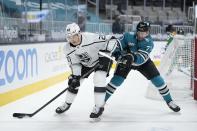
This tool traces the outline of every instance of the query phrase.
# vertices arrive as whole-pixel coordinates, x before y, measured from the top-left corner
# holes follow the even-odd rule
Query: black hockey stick
[[[31,117],[38,113],[40,111],[52,102],[66,91],[67,91],[68,88],[65,89],[58,94],[53,98],[41,107],[34,112],[30,114],[24,113],[13,113],[13,117],[21,118],[26,117]]]
[[[66,91],[69,89],[67,88],[65,89],[58,94],[53,98],[41,107],[34,112],[30,114],[26,113],[13,113],[13,117],[21,118],[26,117],[31,117],[38,113],[38,112],[44,108],[52,102]],[[94,67],[94,68],[91,69],[82,76],[81,78],[85,78],[88,74],[92,73],[99,65],[100,64],[96,64]]]

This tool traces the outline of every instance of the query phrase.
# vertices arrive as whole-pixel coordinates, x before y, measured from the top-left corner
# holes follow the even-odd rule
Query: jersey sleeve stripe
[[[116,49],[116,45],[115,43],[111,49],[109,48],[108,47],[109,43],[108,41],[105,51],[103,50],[101,51],[106,52],[112,52]],[[109,49],[110,49],[110,50],[109,51]]]
[[[123,48],[120,40],[118,38],[117,41],[118,42],[117,45],[122,51],[123,49]]]
[[[142,54],[140,53],[136,53],[137,56],[142,58],[144,62],[146,59],[146,57]]]
[[[71,54],[77,50],[75,50],[71,51],[71,52],[67,54],[67,56]]]
[[[110,53],[112,51],[104,50],[100,50],[100,52]]]
[[[148,57],[149,59],[149,55],[147,53],[140,51],[137,52],[141,54],[147,59]]]
[[[107,42],[105,41],[98,41],[85,45],[80,46],[82,47],[89,46],[96,43]]]
[[[139,49],[138,51],[146,54],[149,55],[149,53],[143,50],[141,50]]]

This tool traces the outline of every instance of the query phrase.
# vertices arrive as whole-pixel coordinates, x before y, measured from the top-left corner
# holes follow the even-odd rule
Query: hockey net
[[[195,59],[196,55],[197,57],[197,52],[195,48],[196,42],[195,44],[194,36],[188,36],[176,35],[168,47],[161,60],[161,62],[159,68],[158,68],[162,77],[163,77],[169,89],[172,96],[175,100],[183,100],[194,99],[192,98],[197,99],[197,91],[196,93],[197,88],[196,77],[197,73],[195,65],[197,62]],[[155,86],[151,83],[149,83],[148,88],[146,93],[146,97],[153,99],[162,99],[162,98]]]

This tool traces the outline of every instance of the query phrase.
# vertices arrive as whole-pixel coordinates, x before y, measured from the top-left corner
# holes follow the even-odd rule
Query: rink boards
[[[47,88],[66,79],[67,79],[70,70],[66,62],[66,58],[64,52],[66,42],[60,42],[56,43],[43,43],[15,45],[6,45],[0,46],[0,103],[0,107],[14,101]],[[154,61],[156,65],[159,65],[161,57],[164,52],[165,42],[155,42],[155,46],[150,56]]]

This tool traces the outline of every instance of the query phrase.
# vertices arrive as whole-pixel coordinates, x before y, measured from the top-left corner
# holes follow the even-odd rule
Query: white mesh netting
[[[167,84],[168,87],[172,96],[175,100],[183,100],[192,99],[192,95],[193,93],[192,89],[193,81],[192,83],[194,64],[194,37],[192,36],[188,36],[176,35],[173,40],[168,47],[161,60],[160,67],[159,65],[159,70],[161,75],[164,79]],[[150,82],[146,93],[146,97],[153,99],[162,99],[158,91],[155,86],[151,83]]]

